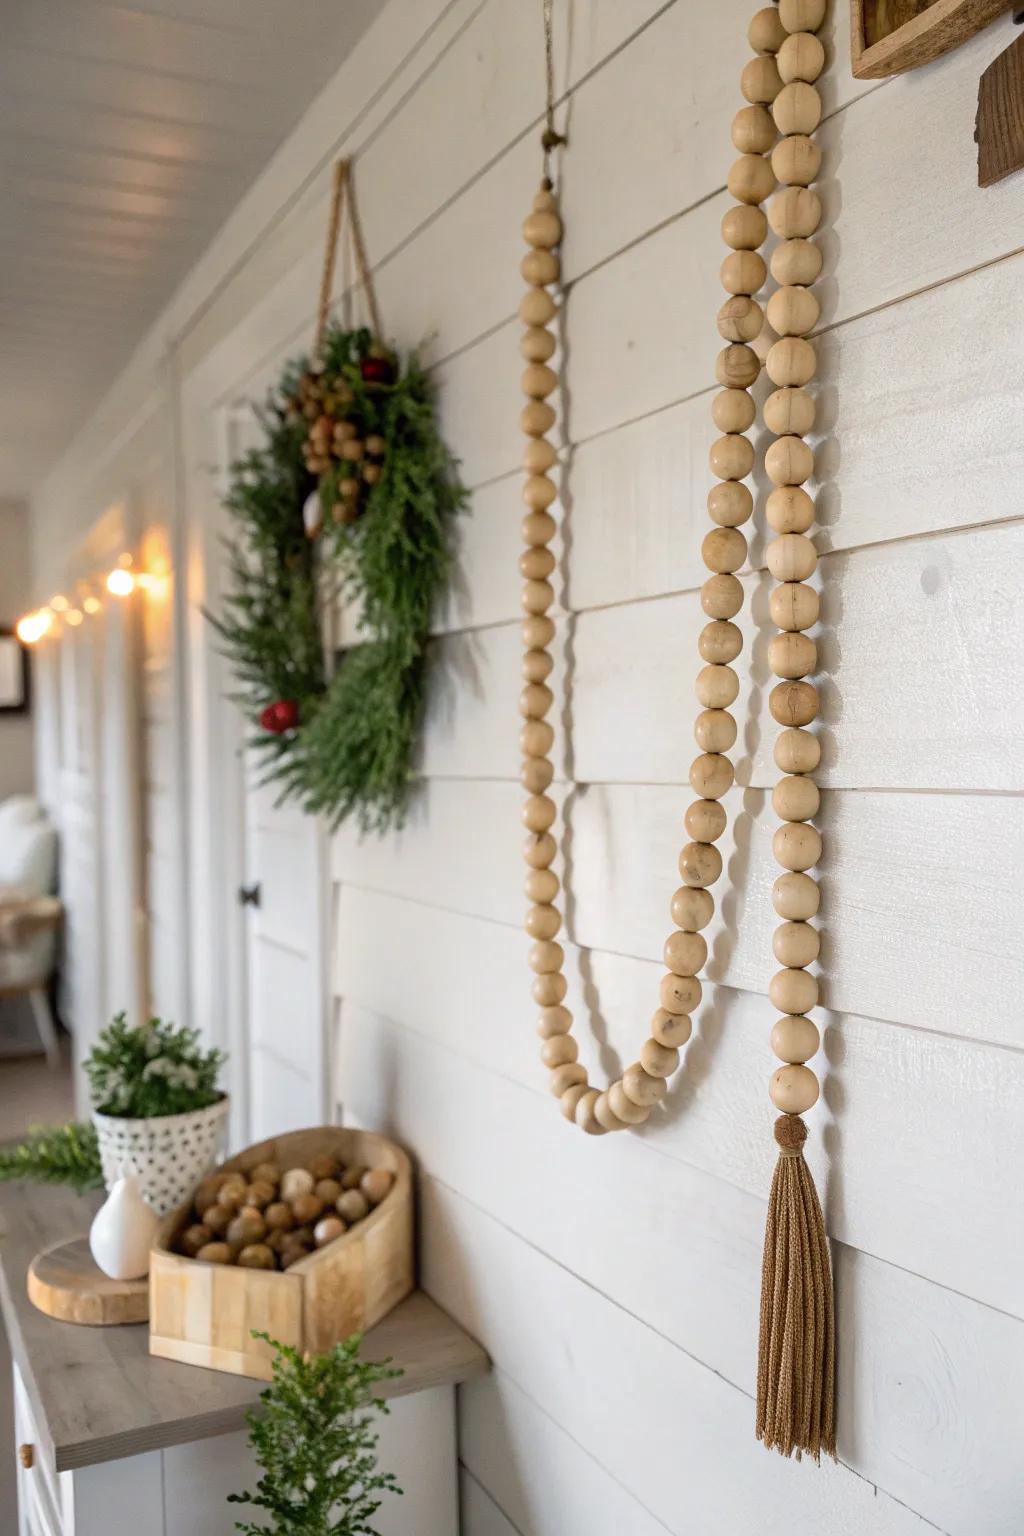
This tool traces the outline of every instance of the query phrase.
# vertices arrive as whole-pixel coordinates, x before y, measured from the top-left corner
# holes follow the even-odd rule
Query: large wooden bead
[[[768,217],[772,228],[782,239],[805,238],[813,234],[819,227],[821,216],[821,205],[819,195],[811,188],[799,186],[790,186],[778,192],[769,204]]]
[[[792,968],[805,968],[818,958],[820,947],[820,936],[817,930],[805,922],[782,923],[776,928],[773,938],[773,950],[775,957],[781,965]]]
[[[553,297],[542,288],[532,288],[524,296],[520,303],[519,316],[524,324],[533,327],[546,325],[557,314],[557,306]]]
[[[527,719],[542,718],[549,711],[553,703],[553,692],[542,683],[528,683],[521,692],[519,705],[521,714]]]
[[[666,1079],[677,1070],[679,1063],[679,1050],[673,1047],[666,1046],[653,1037],[645,1041],[640,1053],[640,1064],[645,1073],[653,1077]]]
[[[548,787],[552,781],[554,774],[553,764],[545,757],[525,758],[521,765],[520,774],[520,782],[523,788],[530,794],[539,794]]]
[[[816,370],[816,353],[812,344],[800,337],[785,337],[775,342],[768,352],[765,367],[773,383],[780,386],[803,386],[813,378]]]
[[[756,339],[763,327],[764,319],[763,311],[757,301],[748,296],[738,295],[730,298],[720,307],[717,317],[717,325],[720,335],[727,340],[737,342],[746,342]]]
[[[650,1107],[663,1098],[668,1086],[664,1078],[653,1076],[645,1071],[638,1061],[631,1066],[623,1073],[622,1086],[627,1097],[638,1107]]]
[[[800,583],[813,573],[817,565],[817,552],[812,540],[803,534],[783,534],[770,541],[765,552],[766,565],[777,581],[785,583]],[[801,442],[798,438],[792,442]]]
[[[773,808],[779,817],[791,823],[807,820],[816,815],[820,806],[820,792],[815,781],[803,775],[788,775],[779,780],[773,791]]]
[[[788,84],[794,81],[814,82],[821,74],[825,61],[825,51],[821,42],[812,32],[802,31],[788,36],[778,51],[777,58],[778,71],[782,81]]]
[[[816,32],[822,24],[827,10],[827,0],[779,0],[779,18],[787,33]]]
[[[814,474],[814,455],[812,450],[798,435],[779,436],[768,448],[765,457],[765,469],[770,480],[777,486],[800,485]]]
[[[723,833],[727,823],[726,813],[719,801],[701,799],[691,803],[684,816],[684,824],[689,837],[698,842],[715,842]]]
[[[769,694],[769,708],[774,719],[785,727],[804,726],[816,718],[819,708],[818,692],[813,685],[805,681],[785,681],[777,684]]]
[[[805,82],[797,81],[783,86],[774,99],[772,109],[776,126],[782,135],[808,135],[814,132],[820,122],[822,111],[821,97],[814,86]]]
[[[778,586],[772,590],[769,601],[770,616],[778,628],[789,631],[805,630],[817,623],[820,601],[818,593],[811,587],[799,582],[788,582]]]
[[[739,389],[723,389],[716,394],[712,402],[712,419],[721,432],[728,434],[743,433],[753,423],[756,412],[756,406],[752,397],[747,391]]]
[[[674,1015],[659,1007],[653,1016],[651,1025],[652,1037],[664,1046],[677,1049],[688,1041],[692,1033],[692,1018],[688,1015]]]
[[[706,927],[713,917],[715,908],[714,899],[706,889],[683,886],[676,890],[671,901],[671,916],[674,923],[682,929],[692,932],[698,931]]]
[[[817,1026],[809,1019],[800,1015],[786,1015],[778,1019],[773,1027],[770,1038],[771,1050],[781,1061],[789,1063],[804,1063],[816,1054],[820,1045],[820,1036]]]
[[[533,286],[545,287],[558,279],[560,271],[560,263],[558,258],[553,252],[546,250],[531,250],[521,259],[520,270],[525,281]]]
[[[616,1117],[628,1125],[641,1125],[649,1118],[651,1111],[650,1105],[637,1105],[625,1092],[623,1083],[620,1081],[613,1084],[608,1091],[608,1101],[612,1111]]]
[[[528,547],[520,556],[518,563],[520,574],[526,579],[542,579],[551,574],[555,565],[555,559],[553,554],[547,547]]]
[[[786,387],[773,391],[765,400],[763,408],[764,423],[769,431],[779,436],[786,435],[804,436],[811,431],[815,417],[815,400],[806,390]]]
[[[791,285],[778,288],[768,301],[767,313],[769,322],[778,336],[805,335],[812,331],[819,318],[820,307],[814,294],[807,288]]]
[[[538,833],[546,831],[554,822],[557,811],[555,804],[548,796],[541,794],[530,796],[522,808],[522,821],[527,830]]]
[[[740,84],[741,93],[747,101],[756,104],[769,104],[774,102],[783,85],[774,57],[767,55],[761,55],[749,61],[741,71]]]
[[[558,385],[558,374],[544,363],[531,363],[524,370],[521,376],[521,387],[524,394],[535,399],[543,399],[552,394]]]
[[[536,976],[531,986],[531,995],[538,1006],[545,1008],[561,1004],[567,992],[567,981],[563,974],[552,972]]]
[[[669,970],[676,975],[686,977],[695,976],[703,967],[707,958],[707,945],[700,933],[680,930],[668,935],[663,948],[663,960]],[[717,802],[696,802],[700,805],[711,805],[717,810],[721,809]]]
[[[741,153],[762,154],[770,150],[777,137],[777,132],[772,114],[762,105],[748,105],[737,112],[730,127],[733,146]]]
[[[689,781],[695,792],[703,798],[720,799],[732,786],[734,775],[732,763],[728,757],[718,754],[703,754],[694,760],[689,771]]]
[[[586,1133],[592,1135],[605,1135],[605,1127],[598,1119],[596,1115],[596,1104],[601,1095],[599,1090],[588,1088],[587,1092],[581,1095],[576,1105],[574,1118],[576,1125]]]
[[[560,1033],[552,1036],[546,1040],[541,1050],[541,1059],[544,1065],[551,1069],[576,1061],[578,1057],[578,1046],[570,1033]]]
[[[822,250],[813,241],[805,239],[793,239],[780,243],[771,254],[770,268],[773,278],[781,285],[809,285],[815,282],[820,274],[823,262]]]
[[[543,511],[554,502],[557,496],[557,487],[549,477],[543,474],[532,474],[525,480],[521,492],[524,503],[533,511]]]
[[[524,880],[525,894],[530,901],[536,903],[548,903],[553,902],[558,893],[560,885],[558,877],[551,869],[531,869]]]
[[[554,591],[550,583],[545,580],[530,580],[525,582],[522,590],[521,599],[522,608],[526,613],[544,615],[554,602]]]
[[[714,845],[697,842],[690,842],[685,845],[680,853],[678,862],[679,872],[684,884],[703,888],[712,885],[720,878],[722,870],[722,856]]]
[[[805,1065],[787,1065],[778,1068],[770,1079],[769,1091],[772,1102],[781,1113],[799,1115],[812,1108],[819,1095],[819,1086],[817,1078],[813,1071]]]
[[[816,671],[817,659],[817,647],[813,640],[800,632],[784,632],[774,637],[770,643],[768,656],[770,669],[778,677],[795,679],[804,677]]]
[[[546,363],[556,349],[556,341],[551,332],[542,327],[529,327],[520,338],[520,354],[527,361],[533,363]]]
[[[717,528],[709,531],[702,542],[702,558],[707,568],[716,573],[731,573],[743,566],[747,555],[747,540],[736,528]],[[739,440],[747,443],[746,437]]]
[[[532,247],[547,250],[557,246],[562,236],[562,225],[557,213],[550,211],[535,211],[528,216],[523,224],[522,231],[524,240]],[[809,78],[804,75],[799,78]]]
[[[564,952],[561,945],[551,940],[539,940],[530,947],[528,961],[531,969],[538,975],[561,972],[564,962]]]
[[[782,24],[777,7],[772,4],[757,11],[752,18],[748,27],[747,36],[750,47],[756,53],[769,53],[776,54],[787,37],[786,31]]]
[[[543,648],[549,645],[555,634],[555,626],[553,621],[545,615],[530,615],[523,620],[521,627],[522,642],[525,648]]]
[[[802,729],[790,728],[780,733],[776,740],[774,752],[774,760],[782,772],[793,775],[811,773],[816,769],[820,760],[821,747],[819,738],[812,733]]]
[[[612,1109],[608,1092],[600,1093],[593,1106],[593,1114],[599,1125],[606,1131],[622,1130],[627,1128],[626,1124],[617,1117]]]
[[[772,170],[778,182],[784,185],[809,186],[816,178],[821,168],[822,152],[816,141],[805,135],[792,135],[780,140],[772,151],[770,159]]]
[[[701,606],[710,619],[730,619],[741,610],[743,602],[743,588],[736,576],[726,573],[721,573],[709,577],[703,584],[701,590]]]
[[[777,862],[786,870],[803,872],[815,866],[820,860],[822,848],[821,836],[813,826],[804,822],[786,822],[777,829],[773,837],[773,852]]]
[[[544,1041],[558,1035],[564,1035],[571,1030],[573,1020],[570,1011],[561,1004],[541,1010],[537,1027],[537,1033]]]
[[[750,489],[741,482],[723,482],[711,488],[708,493],[707,504],[709,514],[714,522],[723,527],[738,527],[749,519],[753,510],[753,498]],[[734,394],[742,392],[727,390],[724,394]]]
[[[815,503],[807,492],[797,487],[779,487],[771,492],[766,503],[766,518],[771,528],[779,533],[804,532],[812,526],[815,520]],[[778,391],[777,394],[788,393],[801,393],[798,391]]]
[[[553,659],[548,651],[540,649],[532,649],[524,652],[522,664],[522,673],[525,680],[531,682],[543,682],[550,674],[553,668]]]
[[[781,876],[774,882],[772,898],[776,914],[788,921],[807,921],[817,914],[820,902],[820,891],[816,881],[806,874],[790,872]]]
[[[561,1112],[568,1121],[574,1122],[576,1107],[579,1101],[589,1090],[589,1085],[584,1075],[583,1081],[575,1083],[569,1087],[559,1096]]]
[[[557,529],[557,525],[554,519],[548,512],[533,512],[524,517],[521,524],[521,531],[523,542],[529,545],[545,545],[553,539]]]
[[[520,414],[520,427],[525,435],[533,437],[542,437],[553,427],[556,417],[554,409],[543,400],[530,400],[523,408]]]
[[[818,985],[816,978],[804,969],[788,968],[776,972],[769,983],[769,997],[773,1005],[781,1013],[804,1014],[817,1005]]]
[[[524,846],[524,860],[532,868],[546,868],[553,862],[558,850],[553,837],[545,832],[540,834],[529,837]]]
[[[736,658],[742,649],[742,633],[736,625],[725,621],[714,621],[704,626],[698,641],[698,650],[703,660],[716,665],[727,664]]]
[[[754,205],[760,204],[771,194],[776,184],[776,179],[769,160],[761,155],[743,154],[735,161],[728,172],[727,187],[730,195],[739,202]]]
[[[554,465],[557,459],[557,451],[553,445],[544,438],[528,439],[524,447],[522,457],[522,466],[528,475],[539,475]]]
[[[662,978],[659,991],[659,1001],[662,1008],[669,1014],[690,1014],[701,1004],[702,988],[696,977],[673,973],[669,973]]]
[[[577,1062],[563,1064],[557,1067],[551,1072],[549,1080],[549,1087],[553,1097],[560,1098],[570,1087],[586,1084],[587,1080],[586,1068]]]
[[[739,689],[739,680],[736,672],[730,666],[710,664],[702,668],[697,677],[695,687],[697,698],[703,707],[713,709],[725,709],[736,699]]]
[[[712,443],[709,452],[709,463],[712,473],[724,480],[735,480],[742,479],[750,473],[754,462],[754,448],[747,436],[733,433],[719,438]]]
[[[720,281],[727,292],[736,295],[753,295],[764,285],[767,275],[767,270],[764,259],[757,251],[749,250],[731,251],[723,260],[720,269]]]
[[[748,345],[737,343],[728,346],[720,351],[716,360],[716,378],[718,383],[725,387],[734,388],[748,388],[759,376],[761,363],[756,353]]]
[[[737,728],[735,720],[729,712],[724,710],[702,710],[695,719],[694,734],[697,744],[704,752],[721,753],[728,751],[735,743]]]
[[[723,216],[721,224],[722,238],[727,245],[736,250],[755,250],[764,242],[768,230],[767,218],[762,209],[749,205],[742,205],[728,209]]]

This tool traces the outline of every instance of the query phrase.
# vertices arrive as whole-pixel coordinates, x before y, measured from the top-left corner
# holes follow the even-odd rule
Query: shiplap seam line
[[[499,1501],[464,1458],[460,1448],[458,1462],[459,1468],[508,1525],[517,1536],[527,1536],[508,1514]],[[554,1422],[549,1415],[544,1415],[550,1422]],[[558,1425],[560,1431],[563,1427]]]
[[[1024,789],[937,787],[919,788],[912,786],[861,785],[850,786],[824,786],[822,793],[847,796],[876,795],[934,796],[956,798],[1018,799],[1024,797]],[[681,780],[676,784],[658,780],[604,778],[600,779],[560,778],[557,773],[552,783],[571,789],[618,787],[634,789],[661,790],[677,788],[688,793],[686,782]],[[416,774],[414,778],[415,785],[428,785],[432,783],[476,784],[519,784],[518,776],[482,773],[462,774],[445,771]],[[751,785],[738,777],[735,782],[738,788],[770,793],[766,786]]]

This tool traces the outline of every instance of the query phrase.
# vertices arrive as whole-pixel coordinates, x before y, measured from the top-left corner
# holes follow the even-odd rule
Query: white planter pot
[[[229,1102],[227,1094],[210,1107],[182,1114],[147,1118],[125,1118],[93,1112],[104,1179],[109,1192],[125,1167],[137,1175],[142,1195],[160,1217],[186,1201],[214,1162],[225,1131]]]

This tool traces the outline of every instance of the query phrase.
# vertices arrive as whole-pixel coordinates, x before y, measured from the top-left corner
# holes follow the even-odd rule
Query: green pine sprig
[[[102,1187],[103,1179],[95,1128],[89,1123],[70,1122],[64,1125],[53,1127],[33,1127],[21,1143],[12,1147],[0,1148],[0,1181],[23,1179],[38,1183],[71,1186],[78,1194]]]

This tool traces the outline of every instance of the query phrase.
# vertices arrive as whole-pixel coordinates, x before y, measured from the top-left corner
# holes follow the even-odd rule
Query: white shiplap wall
[[[234,400],[309,336],[332,152],[355,150],[362,215],[388,329],[403,347],[422,342],[438,383],[445,429],[474,497],[460,531],[458,583],[438,614],[434,686],[422,753],[424,783],[402,836],[366,844],[343,832],[332,845],[335,1100],[347,1116],[393,1130],[420,1159],[424,1281],[493,1353],[495,1372],[462,1396],[463,1525],[467,1536],[735,1536],[740,1533],[1016,1536],[1024,1527],[1021,1475],[1024,1225],[1015,1185],[1024,1149],[1021,996],[1021,509],[1024,371],[1015,323],[1024,268],[1022,181],[977,190],[972,137],[978,73],[1012,37],[1008,21],[913,78],[853,83],[841,3],[825,97],[821,477],[824,698],[825,1081],[812,1152],[835,1246],[841,1324],[840,1465],[819,1470],[769,1457],[752,1440],[759,1249],[771,1163],[768,1030],[771,726],[767,718],[762,529],[747,573],[750,682],[738,703],[742,747],[705,1010],[668,1105],[640,1134],[589,1141],[562,1123],[538,1065],[522,933],[517,777],[519,441],[519,225],[536,183],[543,73],[537,7],[494,0],[393,0],[328,94],[309,114],[164,318],[190,400]],[[589,1064],[606,1073],[633,1059],[653,1002],[687,788],[704,499],[723,193],[750,0],[574,0],[568,81],[570,149],[565,156],[564,501],[562,650],[571,983]],[[142,351],[41,502],[59,529],[96,443],[156,380],[156,343]]]

